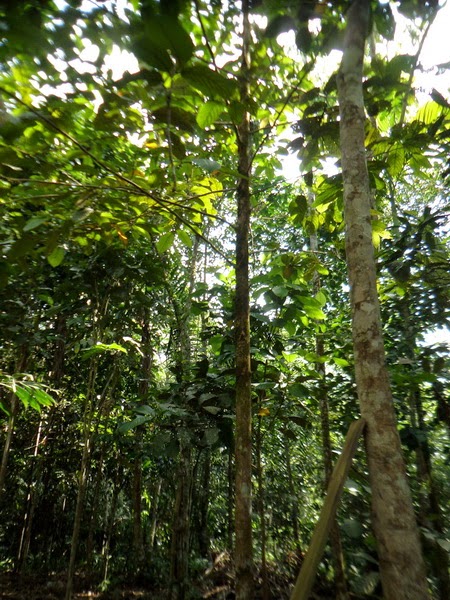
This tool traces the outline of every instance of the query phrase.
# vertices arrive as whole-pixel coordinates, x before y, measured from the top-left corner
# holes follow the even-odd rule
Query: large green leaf
[[[164,234],[160,237],[160,238],[156,244],[156,247],[159,253],[163,254],[164,253],[171,247],[174,241],[175,235],[173,232],[168,232]]]
[[[219,73],[210,69],[203,65],[196,65],[191,67],[187,67],[182,70],[182,76],[193,88],[212,98],[217,97],[228,100],[234,95],[237,90],[237,84],[235,80],[230,79]]]
[[[28,375],[19,375],[20,379],[16,376],[0,374],[0,386],[9,390],[15,394],[26,408],[30,407],[40,412],[42,407],[48,407],[55,404],[55,399],[46,391],[47,387],[30,379]],[[0,402],[0,409],[7,413],[7,409]]]
[[[60,265],[63,261],[65,256],[65,249],[59,246],[58,245],[47,257],[47,259],[49,263],[52,267],[56,267]]]
[[[132,45],[134,52],[139,59],[148,65],[162,71],[172,72],[174,67],[174,60],[181,67],[187,63],[193,55],[194,47],[193,43],[189,35],[180,24],[176,18],[168,15],[153,15],[148,18],[144,24],[143,31],[134,38]]]
[[[203,129],[213,124],[226,108],[223,104],[213,101],[209,101],[202,105],[199,110],[197,116],[196,120],[198,125]]]
[[[152,116],[157,122],[161,122],[165,124],[169,123],[184,131],[193,132],[195,129],[196,120],[193,114],[183,109],[173,106],[169,108],[165,107],[156,109],[152,112]]]
[[[83,351],[83,360],[87,359],[94,355],[102,354],[106,352],[117,352],[115,351],[121,352],[127,354],[128,352],[126,348],[116,343],[106,344],[102,343],[98,343]]]

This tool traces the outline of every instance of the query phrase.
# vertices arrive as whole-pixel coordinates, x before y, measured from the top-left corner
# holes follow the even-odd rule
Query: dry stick
[[[166,206],[165,202],[132,180],[117,172],[93,154],[72,136],[63,130],[52,121],[19,98],[13,93],[0,86],[0,92],[2,92],[26,108],[76,146],[86,155],[90,157],[97,165],[120,180],[126,183],[136,190],[142,195],[150,198],[163,208],[169,213],[185,225],[216,252],[229,264],[233,266],[232,261],[209,240],[202,235],[190,222],[171,209]]]
[[[328,487],[327,494],[320,516],[312,537],[311,542],[291,596],[289,600],[307,600],[314,582],[318,565],[322,556],[342,492],[359,440],[366,423],[364,419],[358,419],[351,424],[346,437],[343,449],[333,471]]]

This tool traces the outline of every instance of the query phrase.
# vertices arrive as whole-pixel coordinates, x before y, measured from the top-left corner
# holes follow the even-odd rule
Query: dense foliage
[[[235,377],[234,296],[235,195],[238,177],[238,128],[245,111],[251,116],[251,198],[250,275],[254,493],[253,542],[263,589],[271,588],[273,597],[287,597],[323,502],[327,463],[359,412],[355,390],[347,282],[335,71],[349,2],[251,2],[252,41],[248,107],[241,104],[240,4],[218,0],[168,0],[92,1],[18,0],[0,3],[0,185],[1,189],[0,358],[3,457],[0,472],[0,559],[5,571],[47,573],[76,567],[102,586],[139,577],[154,594],[177,583],[175,536],[187,539],[189,597],[220,597],[234,587],[229,568],[213,578],[233,549]],[[373,2],[369,55],[365,64],[366,144],[372,195],[372,225],[386,346],[399,426],[428,564],[431,589],[443,599],[450,546],[449,471],[450,398],[448,345],[432,343],[429,332],[448,327],[450,314],[448,161],[450,102],[434,88],[427,99],[418,101],[413,76],[420,68],[420,48],[438,9],[435,2]],[[362,448],[357,455],[338,514],[348,587],[358,598],[378,597],[377,557],[369,516],[367,468]],[[418,54],[385,52],[394,43],[396,23],[406,23]],[[329,549],[320,566],[318,593],[331,594],[336,569]],[[299,163],[293,178],[282,168],[295,154]],[[287,31],[295,31],[296,48],[281,43]]]

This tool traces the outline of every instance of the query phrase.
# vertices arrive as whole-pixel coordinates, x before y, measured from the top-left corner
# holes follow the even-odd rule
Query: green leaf
[[[157,122],[161,122],[165,124],[169,123],[185,131],[192,132],[195,130],[195,118],[193,114],[177,107],[170,107],[170,109],[166,107],[157,109],[152,112],[152,116]]]
[[[288,289],[286,287],[282,286],[274,286],[276,287],[272,288],[273,293],[277,296],[283,298],[287,297],[288,293]]]
[[[337,357],[333,357],[333,362],[338,366],[344,367],[349,366],[350,363],[345,359]]]
[[[430,125],[435,121],[442,115],[443,107],[435,101],[428,101],[423,107],[419,109],[414,119],[426,125]]]
[[[164,253],[172,246],[174,241],[175,235],[173,232],[168,232],[164,234],[163,234],[160,238],[156,244],[156,247],[159,253],[163,254]]]
[[[32,381],[23,381],[17,380],[16,376],[2,375],[0,381],[0,386],[8,389],[16,394],[16,395],[25,407],[30,407],[40,412],[42,407],[48,407],[55,404],[55,399],[46,392],[45,388],[42,384]],[[0,409],[7,413],[9,413],[2,404]]]
[[[319,304],[322,307],[326,304],[327,300],[327,298],[325,294],[324,294],[322,290],[320,290],[316,293],[315,298],[315,299]]]
[[[243,104],[236,100],[233,100],[228,107],[228,113],[233,123],[237,124],[241,122],[246,110]]]
[[[311,306],[303,306],[304,311],[308,317],[319,320],[322,320],[326,318],[325,314],[320,308]]]
[[[299,354],[295,352],[292,352],[282,351],[282,355],[284,359],[285,359],[287,363],[292,363],[296,361],[299,357]]]
[[[155,415],[155,412],[153,408],[147,405],[141,405],[135,409],[137,414],[153,416]]]
[[[205,430],[203,436],[202,443],[207,446],[211,446],[218,442],[219,438],[219,431],[217,427],[213,427]]]
[[[177,230],[177,235],[180,240],[186,247],[191,248],[193,244],[192,234],[182,229],[178,229],[180,230]]]
[[[441,93],[437,90],[433,88],[433,89],[430,95],[431,95],[432,100],[433,100],[438,104],[446,108],[450,108],[450,104],[449,103]]]
[[[234,95],[238,88],[235,80],[229,79],[218,72],[214,71],[203,65],[197,65],[183,69],[182,74],[183,78],[195,89],[210,97],[219,97],[228,100]]]
[[[132,43],[132,47],[137,57],[146,64],[159,70],[171,73],[174,66],[172,55],[180,66],[186,64],[193,55],[194,47],[193,43],[189,35],[180,24],[177,19],[168,15],[158,15],[152,14],[147,20],[144,26],[144,31],[135,37]]]
[[[363,529],[359,521],[352,519],[345,519],[342,524],[342,528],[345,533],[350,537],[356,539],[360,538],[363,534]]]
[[[134,40],[132,47],[134,53],[140,61],[141,61],[146,65],[157,69],[164,72],[172,72],[174,65],[167,50],[158,46],[158,45],[151,41],[145,33]]]
[[[23,228],[23,231],[29,231],[35,228],[36,228],[47,221],[47,218],[39,217],[34,217],[30,219],[29,219]]]
[[[201,407],[207,412],[213,415],[217,415],[220,411],[221,409],[220,407],[212,406],[205,406]]]
[[[299,225],[303,224],[306,215],[308,210],[308,204],[307,199],[305,195],[301,194],[302,195],[297,195],[295,199],[290,203],[289,208],[289,212],[292,217],[294,223]]]
[[[388,155],[387,162],[387,169],[390,175],[394,177],[398,176],[402,171],[405,165],[405,154],[402,144],[395,144],[390,151]]]
[[[287,15],[276,15],[268,24],[264,33],[265,36],[269,38],[275,38],[280,34],[288,31],[296,29],[296,25],[295,20],[291,17]]]
[[[310,391],[308,387],[300,383],[294,383],[289,386],[289,394],[296,397],[301,398],[309,397],[310,393]]]
[[[57,246],[47,257],[47,259],[49,263],[52,267],[56,267],[60,265],[64,259],[65,255],[65,250],[63,247]]]
[[[105,352],[113,352],[118,351],[127,354],[128,352],[126,348],[116,343],[106,344],[98,343],[83,351],[83,360],[84,360],[92,356],[97,354],[101,354]]]
[[[204,129],[214,123],[222,113],[226,107],[222,104],[214,101],[209,101],[201,106],[197,115],[196,119],[199,126]]]
[[[202,158],[196,158],[192,160],[192,163],[198,166],[203,169],[209,173],[213,173],[215,171],[219,171],[221,168],[221,164],[214,160]]]
[[[148,422],[152,420],[152,416],[137,416],[131,422],[121,423],[117,428],[118,433],[125,433],[130,430],[135,428]]]

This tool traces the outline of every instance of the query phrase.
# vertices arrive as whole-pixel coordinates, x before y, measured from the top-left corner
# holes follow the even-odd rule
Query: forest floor
[[[66,573],[53,573],[46,575],[29,574],[22,576],[12,573],[0,573],[0,600],[63,600],[65,595]],[[150,583],[142,584],[125,581],[109,586],[107,590],[101,591],[101,585],[79,573],[74,580],[74,587],[73,600],[168,600],[168,591],[162,587],[157,588]],[[191,588],[189,595],[192,599],[219,600],[231,600],[234,596],[234,577],[232,572],[225,568],[216,568],[212,567],[205,572]],[[275,579],[269,575],[269,583],[272,598],[280,600],[289,598],[290,582],[279,578]],[[256,598],[260,597],[260,584],[257,585]]]
[[[63,600],[65,595],[66,573],[52,573],[47,575],[29,574],[21,576],[10,572],[0,573],[0,600]],[[168,591],[164,585],[157,587],[148,582],[142,583],[134,583],[125,579],[103,590],[99,584],[82,573],[78,573],[74,580],[73,600],[168,600]],[[201,600],[232,600],[234,596],[234,575],[228,553],[222,553],[206,570],[201,573],[188,593],[189,598]],[[290,596],[293,580],[297,571],[297,565],[284,565],[285,569],[272,565],[268,566],[266,579],[272,600],[287,600]],[[319,600],[328,600],[332,597],[322,585],[321,590],[313,597]],[[255,595],[255,599],[262,598],[262,578],[258,575]]]
[[[66,573],[57,574],[53,573],[47,576],[33,575],[18,576],[12,573],[2,573],[0,577],[0,600],[61,600],[65,597]],[[92,585],[84,576],[77,576],[74,582],[73,600],[133,600],[163,600],[164,594],[157,591],[145,589],[141,586],[125,585],[106,591],[100,591],[97,585]]]

